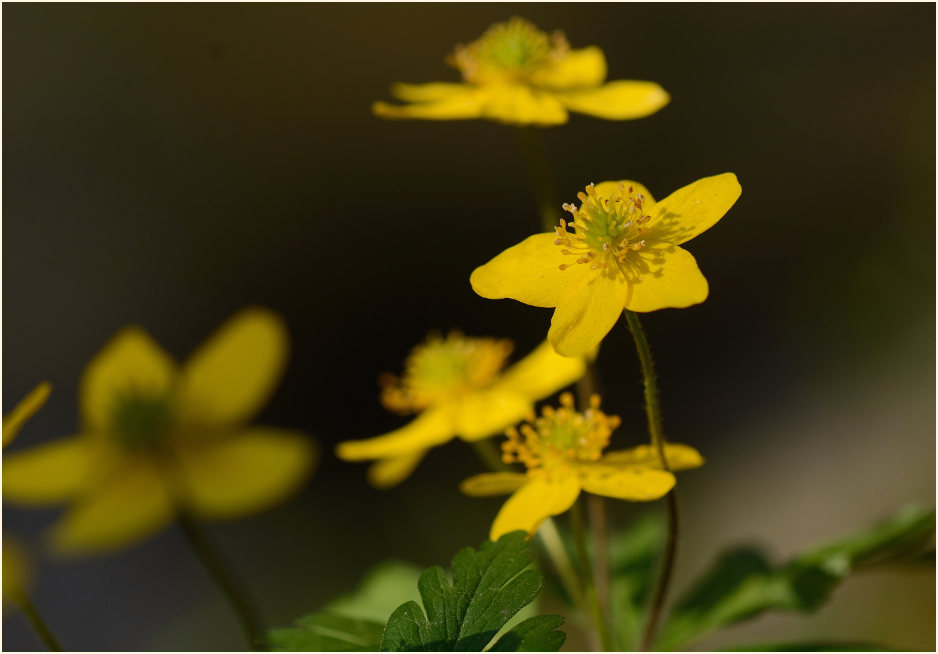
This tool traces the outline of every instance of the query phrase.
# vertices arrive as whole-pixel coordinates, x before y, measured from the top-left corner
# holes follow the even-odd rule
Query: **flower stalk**
[[[613,651],[611,636],[596,586],[593,567],[589,551],[586,534],[586,527],[580,500],[571,507],[570,516],[570,522],[574,540],[574,544],[580,564],[580,572],[586,601],[595,626],[596,634],[602,651]]]
[[[521,152],[531,181],[534,192],[542,227],[544,231],[552,232],[559,222],[561,216],[560,207],[552,174],[544,149],[542,141],[536,127],[528,126],[519,126],[517,132]]]
[[[54,634],[35,606],[26,594],[21,592],[15,599],[15,603],[21,610],[29,623],[48,651],[65,651],[57,637]]]

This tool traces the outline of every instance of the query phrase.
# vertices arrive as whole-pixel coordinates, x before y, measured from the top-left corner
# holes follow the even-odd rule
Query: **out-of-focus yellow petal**
[[[395,88],[395,95],[425,99],[404,105],[396,105],[384,102],[374,102],[371,109],[375,115],[382,118],[397,119],[453,120],[478,118],[482,116],[482,108],[487,96],[480,89],[464,85],[431,85],[400,85]]]
[[[552,66],[537,72],[532,78],[532,82],[536,85],[555,90],[564,90],[599,86],[605,79],[607,71],[607,64],[603,53],[597,46],[590,46],[582,49],[570,50],[565,57]]]
[[[436,82],[432,83],[416,84],[397,83],[391,86],[391,94],[398,99],[405,102],[428,102],[437,101],[474,91],[474,87],[464,84]]]
[[[51,392],[51,385],[47,382],[43,382],[38,385],[18,403],[10,413],[2,418],[2,444],[4,448],[11,443],[27,420],[33,416],[46,402]]]
[[[611,82],[597,88],[576,90],[558,93],[557,97],[568,110],[610,120],[623,120],[641,118],[656,112],[668,103],[670,95],[657,83],[642,81],[620,80]]]
[[[2,465],[2,491],[4,500],[29,506],[38,506],[62,502],[70,499],[85,489],[90,479],[95,453],[92,438],[78,436],[60,440],[45,444],[20,452],[4,455]]]
[[[122,394],[132,393],[156,397],[167,395],[176,376],[176,367],[174,362],[154,340],[140,327],[127,327],[116,334],[87,366],[83,374],[79,391],[80,405],[84,424],[88,431],[103,431],[109,427],[116,398]]]
[[[490,538],[494,541],[504,534],[518,530],[525,530],[532,536],[547,517],[562,513],[570,508],[576,500],[580,492],[580,486],[574,473],[555,475],[549,478],[537,477],[529,480],[508,499],[497,515],[491,529]]]
[[[596,195],[602,197],[620,196],[622,187],[626,190],[631,186],[633,197],[644,196],[643,207],[646,209],[644,213],[647,213],[648,208],[654,206],[654,200],[649,190],[643,185],[632,180],[619,180],[602,182],[595,185]]]
[[[516,125],[554,125],[566,123],[568,119],[568,114],[562,103],[551,93],[540,91],[523,85],[513,84],[487,86],[480,90],[483,94],[482,117],[504,123]]]
[[[50,545],[56,553],[75,555],[116,550],[143,539],[167,525],[174,517],[174,504],[169,486],[155,467],[141,462],[122,469],[119,475],[91,489],[73,505],[50,532]]]
[[[460,485],[460,490],[466,495],[478,497],[509,494],[515,492],[528,481],[528,477],[524,473],[510,472],[481,473],[465,480]]]
[[[259,411],[268,400],[280,379],[286,363],[289,345],[286,327],[281,319],[269,310],[258,308],[250,308],[237,313],[203,344],[187,362],[180,373],[177,393],[183,418],[201,423],[234,423],[248,420]]]
[[[339,458],[349,461],[389,458],[413,453],[418,450],[424,450],[445,442],[455,436],[456,426],[454,411],[450,404],[426,410],[406,426],[384,435],[369,439],[342,442],[337,445],[336,453]]]
[[[628,284],[619,277],[609,278],[597,271],[589,271],[582,282],[569,289],[554,312],[548,334],[548,341],[561,356],[582,356],[598,345],[614,325],[623,311],[629,291]],[[587,265],[576,264],[565,272],[570,272],[578,268],[589,269]]]
[[[29,558],[21,542],[5,534],[2,540],[2,596],[4,601],[19,603],[26,593],[32,576]]]
[[[598,495],[633,501],[641,501],[658,499],[667,493],[675,484],[675,478],[671,473],[658,469],[627,464],[617,464],[602,460],[596,463],[581,463],[577,467],[580,484],[585,491]]]
[[[376,488],[383,490],[396,486],[410,476],[426,454],[428,450],[419,450],[411,453],[379,460],[372,464],[367,470],[366,477],[369,483]]]
[[[648,238],[678,245],[687,241],[707,230],[722,218],[741,195],[741,187],[734,173],[725,173],[701,179],[678,190],[655,204],[651,212],[652,219],[649,225]]]
[[[533,409],[531,399],[508,389],[498,389],[469,393],[460,398],[456,405],[457,434],[464,440],[473,441],[501,434],[509,427],[522,420]]]
[[[238,517],[266,509],[282,501],[299,489],[312,470],[316,459],[314,447],[310,439],[302,433],[265,427],[254,427],[230,438],[203,446],[181,449],[178,460],[180,469],[179,490],[181,500],[193,514],[206,519],[224,519]]]
[[[609,452],[604,455],[601,461],[607,463],[621,465],[631,465],[647,467],[662,468],[657,448],[650,445],[643,445],[633,448]],[[674,471],[696,468],[704,464],[704,460],[697,450],[687,445],[672,443],[667,443],[665,447],[665,455],[667,459],[669,468]]]
[[[624,308],[638,312],[647,312],[665,308],[682,308],[703,302],[707,298],[709,290],[708,282],[700,271],[694,258],[690,253],[678,246],[665,243],[652,243],[627,258],[625,272],[629,280],[631,291]]]
[[[553,243],[557,237],[554,233],[543,233],[531,236],[504,251],[485,264],[475,269],[471,275],[470,282],[474,291],[483,298],[494,299],[511,298],[532,306],[545,307],[556,307],[572,284],[577,283],[587,272],[588,265],[576,265],[562,271],[560,265],[570,263],[570,258],[561,254],[561,248]]]
[[[576,382],[585,374],[586,368],[585,359],[578,357],[564,357],[557,354],[549,343],[545,341],[527,356],[506,370],[492,390],[510,389],[534,401],[544,398]]]

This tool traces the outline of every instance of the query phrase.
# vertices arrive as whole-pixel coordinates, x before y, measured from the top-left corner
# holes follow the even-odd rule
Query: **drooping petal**
[[[4,604],[8,601],[19,603],[25,596],[32,577],[31,565],[24,545],[18,540],[4,533],[2,540],[2,595]]]
[[[167,395],[176,376],[176,367],[174,362],[156,342],[140,327],[127,327],[114,336],[87,366],[83,374],[79,390],[80,405],[83,421],[88,431],[105,431],[109,426],[116,398],[123,394],[134,393],[155,397]]]
[[[580,357],[564,357],[557,354],[549,343],[545,341],[527,356],[506,370],[492,390],[509,389],[534,401],[542,399],[576,382],[586,373],[586,361]]]
[[[642,445],[637,447],[624,450],[610,451],[603,456],[601,462],[620,465],[630,465],[646,467],[662,468],[657,448],[650,445]],[[687,445],[668,442],[665,446],[665,454],[669,468],[673,471],[685,470],[700,467],[705,461],[696,449]]]
[[[499,84],[482,88],[484,95],[482,107],[482,118],[515,125],[555,125],[567,122],[568,116],[563,104],[551,93],[541,91],[517,84]]]
[[[604,459],[596,463],[581,463],[577,467],[580,484],[585,491],[598,495],[632,501],[642,501],[658,499],[667,493],[675,484],[675,478],[671,473],[658,469],[627,464],[610,463]]]
[[[51,392],[51,385],[47,382],[43,382],[38,385],[18,403],[10,413],[2,418],[2,444],[4,448],[12,442],[26,421],[34,415],[45,403]]]
[[[181,500],[195,515],[207,519],[224,519],[242,516],[266,509],[282,501],[297,490],[313,469],[316,457],[312,441],[303,433],[266,427],[253,427],[237,435],[208,445],[181,449],[178,456],[180,472],[179,489]]]
[[[505,503],[494,520],[490,533],[491,540],[495,541],[501,536],[512,531],[525,530],[531,535],[537,532],[540,525],[547,517],[563,513],[571,507],[580,493],[580,486],[574,473],[556,475],[549,478],[539,477],[531,479],[513,494]]]
[[[637,312],[647,312],[665,308],[683,308],[703,302],[708,296],[709,286],[692,255],[678,246],[665,243],[652,243],[635,253],[630,253],[626,261],[625,272],[630,284],[631,292],[625,304],[625,308]]]
[[[447,405],[426,410],[404,427],[374,438],[339,443],[336,448],[336,453],[339,458],[349,461],[389,458],[413,453],[418,450],[425,450],[450,440],[456,433],[456,423],[453,406]]]
[[[602,197],[620,196],[631,188],[633,197],[644,196],[643,206],[645,210],[643,213],[648,213],[648,208],[654,206],[654,200],[652,195],[648,189],[641,184],[632,180],[620,180],[618,181],[607,181],[596,184],[595,189],[596,195]]]
[[[512,472],[481,473],[465,480],[460,485],[460,489],[464,494],[475,497],[479,497],[509,494],[516,491],[528,481],[528,477],[524,473]]]
[[[680,189],[655,204],[651,213],[649,238],[678,245],[687,241],[707,230],[722,218],[741,195],[741,187],[734,173],[726,173],[699,180]]]
[[[587,273],[586,266],[572,266],[566,270],[560,270],[561,265],[570,263],[569,257],[562,255],[561,250],[554,242],[557,237],[554,233],[544,233],[531,236],[502,252],[485,264],[475,269],[470,278],[470,283],[477,294],[488,299],[511,298],[529,305],[541,307],[556,307],[571,286],[579,282]]]
[[[412,104],[396,105],[384,102],[374,102],[371,111],[378,117],[390,119],[458,120],[480,118],[486,97],[480,89],[466,85],[442,85],[433,84],[420,86],[412,85],[402,85],[395,87],[395,95],[404,95],[416,99]]]
[[[95,457],[95,445],[90,437],[78,436],[59,440],[20,452],[4,455],[2,465],[2,491],[4,500],[28,506],[39,506],[58,503],[71,499],[85,489],[90,479]]]
[[[556,94],[558,98],[568,110],[611,120],[623,120],[641,118],[656,112],[669,102],[669,95],[661,86],[653,82],[626,80],[617,80],[596,88],[569,91]]]
[[[615,324],[622,312],[629,294],[629,285],[619,276],[609,277],[596,271],[590,271],[583,282],[570,289],[558,305],[553,315],[547,340],[561,356],[582,356],[598,345]],[[579,264],[570,268],[589,268]]]
[[[396,83],[391,87],[391,94],[399,100],[412,103],[437,101],[474,91],[474,87],[465,84],[453,83],[434,82],[430,83],[418,84]]]
[[[238,313],[218,329],[187,361],[180,373],[177,394],[184,420],[213,424],[243,422],[254,416],[268,400],[280,379],[286,363],[289,345],[286,327],[281,319],[269,310],[258,308],[249,308]]]
[[[468,393],[459,399],[456,406],[457,434],[463,439],[469,441],[477,440],[501,434],[509,427],[521,421],[533,408],[529,398],[509,389],[499,388],[490,390]]]
[[[552,66],[540,71],[533,76],[532,81],[535,85],[557,91],[600,86],[605,79],[607,71],[607,64],[602,50],[594,45],[580,49],[570,50],[565,57]]]
[[[418,450],[410,453],[378,460],[369,467],[366,474],[367,481],[376,488],[383,490],[396,486],[410,476],[425,456],[428,450]]]
[[[143,463],[128,466],[106,482],[91,489],[71,506],[63,518],[55,524],[49,535],[51,547],[60,554],[83,554],[116,550],[147,537],[167,525],[174,517],[174,504],[169,486],[156,467]]]

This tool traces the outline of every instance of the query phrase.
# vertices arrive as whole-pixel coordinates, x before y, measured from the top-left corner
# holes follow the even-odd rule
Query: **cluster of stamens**
[[[379,379],[382,403],[390,410],[405,414],[420,411],[434,404],[464,392],[485,387],[493,382],[505,364],[513,348],[512,341],[505,339],[481,338],[469,338],[454,330],[444,338],[437,334],[431,334],[425,342],[413,348],[405,362],[404,374],[400,377],[390,374],[383,374]]]
[[[599,395],[592,395],[588,409],[582,413],[575,410],[573,394],[565,393],[560,396],[560,408],[543,407],[541,417],[530,416],[528,422],[507,431],[508,440],[502,444],[503,461],[507,463],[522,462],[527,468],[529,473],[549,473],[557,464],[563,465],[578,461],[597,461],[602,455],[603,449],[608,445],[611,434],[620,424],[620,417],[607,415],[599,409],[601,401]]]
[[[561,207],[573,216],[569,224],[565,219],[560,219],[560,226],[555,228],[556,237],[554,244],[562,248],[560,253],[574,257],[574,262],[560,264],[559,269],[564,270],[576,264],[589,265],[590,269],[608,271],[612,264],[624,264],[630,252],[641,250],[646,245],[643,236],[647,234],[651,216],[643,213],[644,194],[634,194],[634,188],[620,183],[618,187],[619,194],[607,197],[598,195],[593,184],[588,185],[584,192],[577,193],[582,205],[578,208],[574,204],[566,203]],[[574,232],[568,231],[568,226],[573,228]]]

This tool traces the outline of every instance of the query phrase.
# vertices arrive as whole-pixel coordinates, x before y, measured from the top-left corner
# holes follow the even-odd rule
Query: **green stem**
[[[536,127],[528,126],[517,127],[517,132],[522,155],[529,174],[535,195],[542,227],[544,231],[552,232],[559,222],[561,216],[559,203],[551,171],[541,139]]]
[[[181,512],[177,520],[178,525],[200,560],[223,594],[227,597],[238,617],[251,649],[264,652],[267,648],[266,637],[266,629],[262,618],[254,603],[221,553],[194,519],[185,512]]]
[[[576,606],[583,606],[583,598],[579,580],[574,566],[552,517],[547,517],[538,530],[538,535],[571,601]]]
[[[590,612],[592,616],[602,651],[612,651],[613,647],[610,634],[596,587],[593,569],[588,548],[585,524],[580,499],[571,508],[570,514],[571,528],[574,539],[574,543],[581,568],[580,569],[586,601]]]
[[[39,637],[45,647],[50,651],[55,651],[60,652],[64,650],[60,642],[53,633],[41,615],[38,610],[25,593],[21,593],[16,597],[14,601],[21,610],[33,629]]]
[[[605,499],[601,496],[589,494],[587,498],[587,510],[595,557],[595,582],[600,604],[605,614],[608,615],[610,610],[610,583],[611,575],[609,553],[609,533]]]
[[[493,439],[487,438],[485,439],[468,441],[477,455],[484,464],[494,472],[503,472],[511,470],[510,466],[503,461],[501,454]]]

